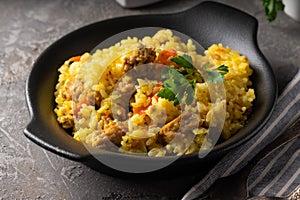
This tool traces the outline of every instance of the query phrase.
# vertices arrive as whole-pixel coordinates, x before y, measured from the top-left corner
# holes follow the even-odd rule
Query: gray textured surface
[[[1,0],[0,5],[0,103],[1,107],[0,118],[0,199],[125,199],[176,199],[181,195],[198,179],[194,176],[170,179],[150,180],[131,180],[111,177],[92,170],[78,163],[57,156],[42,149],[25,138],[22,131],[30,119],[25,102],[24,92],[25,82],[33,63],[38,56],[47,46],[67,33],[88,24],[101,20],[118,16],[124,16],[133,14],[156,13],[170,13],[187,9],[201,1],[194,0],[183,0],[165,1],[150,7],[132,10],[124,10],[113,1],[109,0],[91,0],[87,1],[73,0],[57,0],[49,1],[27,0]],[[267,22],[264,17],[264,12],[260,0],[248,1],[223,0],[218,2],[223,2],[254,15],[259,21],[258,43],[261,49],[271,64],[277,76],[280,92],[299,68],[300,58],[300,24],[293,21],[283,13],[279,13],[278,19],[272,23]]]

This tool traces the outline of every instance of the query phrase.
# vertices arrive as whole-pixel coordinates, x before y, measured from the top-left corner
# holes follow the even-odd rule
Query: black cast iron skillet
[[[183,174],[194,169],[198,171],[207,167],[230,150],[242,144],[259,132],[271,113],[277,96],[277,87],[275,78],[270,66],[258,47],[257,40],[257,31],[258,23],[256,19],[245,13],[220,3],[204,2],[186,11],[174,14],[128,16],[101,21],[76,30],[63,37],[54,43],[42,53],[35,63],[26,84],[26,98],[32,119],[24,131],[28,138],[45,149],[69,159],[81,162],[97,170],[116,175],[128,174],[111,168],[103,164],[93,157],[82,144],[74,139],[57,123],[54,111],[55,105],[53,94],[58,77],[57,69],[70,57],[91,51],[95,46],[111,36],[130,29],[142,27],[160,27],[172,29],[189,36],[198,42],[205,48],[214,43],[221,43],[225,46],[229,46],[233,49],[237,50],[248,58],[254,71],[252,79],[256,95],[253,111],[246,126],[230,139],[217,145],[205,158],[199,159],[197,154],[183,156],[167,167],[147,174],[174,173]],[[172,157],[154,158],[102,151],[101,156],[106,157],[121,165],[148,167],[162,162],[166,162]],[[141,31],[136,36],[148,35],[150,33]]]

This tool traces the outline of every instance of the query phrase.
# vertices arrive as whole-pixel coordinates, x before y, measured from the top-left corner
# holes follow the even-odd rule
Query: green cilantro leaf
[[[270,22],[274,20],[277,16],[277,11],[283,11],[284,9],[284,5],[281,0],[263,0],[263,6],[265,9],[265,14],[267,18]]]
[[[224,75],[226,75],[229,71],[227,66],[223,65],[220,66],[215,69],[209,70],[207,70],[207,66],[204,66],[204,73],[206,76],[206,82],[218,83],[226,81],[225,80]]]
[[[203,82],[203,77],[193,65],[191,56],[185,54],[182,56],[178,56],[170,59],[180,67],[180,69],[176,69],[170,66],[165,69],[162,75],[162,78],[165,79],[163,83],[163,88],[158,92],[157,96],[167,99],[170,101],[174,101],[175,106],[179,104],[185,96],[185,100],[188,105],[192,103],[194,99],[194,89],[196,86],[196,82]],[[224,65],[222,65],[214,69],[208,71],[207,66],[203,66],[203,72],[206,78],[205,80],[208,82],[217,83],[226,81],[223,76],[229,72],[228,67]]]
[[[170,101],[174,101],[174,104],[175,106],[179,104],[179,103],[178,99],[177,99],[175,94],[167,87],[163,87],[158,93],[157,96],[167,99]]]
[[[223,75],[223,76],[229,72],[228,67],[224,65],[219,66],[216,70],[217,71],[222,75]]]
[[[180,56],[172,58],[171,61],[172,61],[178,65],[184,68],[190,69],[194,69],[193,65],[192,64],[192,60],[191,56],[185,54],[182,56]]]

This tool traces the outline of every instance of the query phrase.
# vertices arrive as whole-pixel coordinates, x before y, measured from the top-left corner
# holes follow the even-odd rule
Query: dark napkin
[[[210,187],[218,178],[230,175],[236,172],[245,166],[257,153],[274,140],[294,122],[300,117],[300,72],[298,69],[298,72],[286,87],[278,99],[270,118],[263,128],[256,135],[243,145],[231,151],[223,157],[215,167],[199,182],[189,190],[183,198],[183,200],[192,199],[200,195]],[[250,179],[250,189],[257,190],[254,195],[266,195],[264,194],[279,196],[285,195],[297,187],[300,183],[300,160],[299,155],[300,147],[299,139],[290,143],[286,146],[278,150],[275,155],[269,157],[263,168],[257,171],[261,173],[254,179]],[[282,158],[283,155],[290,157],[284,162]],[[271,173],[273,168],[273,174],[276,173],[276,176],[272,178]],[[274,171],[273,166],[277,169]]]

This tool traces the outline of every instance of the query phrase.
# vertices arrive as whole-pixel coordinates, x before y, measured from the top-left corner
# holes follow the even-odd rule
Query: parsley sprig
[[[171,67],[167,67],[163,74],[163,79],[165,79],[162,89],[158,92],[157,96],[167,99],[170,101],[174,101],[175,106],[179,104],[185,96],[185,100],[188,105],[192,103],[194,98],[194,90],[197,82],[203,82],[204,78],[203,77],[204,76],[207,83],[208,82],[217,83],[225,81],[224,76],[229,71],[227,66],[223,65],[220,66],[215,69],[207,69],[207,66],[204,66],[201,73],[203,74],[203,76],[198,71],[193,65],[191,56],[185,54],[182,56],[178,56],[171,59],[171,61],[175,63],[178,67],[178,68]]]
[[[274,20],[275,20],[275,19],[277,15],[277,11],[283,11],[284,9],[284,5],[282,1],[280,0],[263,0],[263,6],[265,9],[265,14],[267,18],[270,22]]]
[[[184,75],[178,72],[178,70],[171,67],[169,67],[164,71],[163,78],[168,78],[163,82],[163,86],[162,89],[158,92],[157,96],[167,99],[170,101],[174,101],[175,106],[179,104],[182,100],[186,94],[186,102],[187,104],[191,104],[193,100],[194,88],[188,79],[186,79]]]
[[[226,75],[229,71],[227,66],[226,65],[222,65],[218,67],[215,69],[209,70],[208,71],[206,66],[203,67],[205,68],[204,73],[207,77],[206,82],[210,82],[215,83],[224,82],[225,80],[224,75]]]

